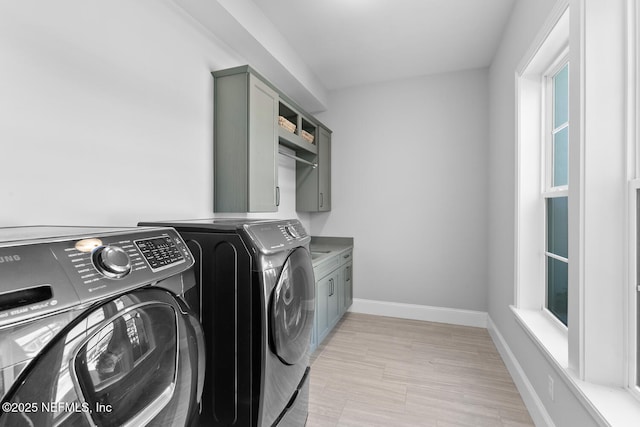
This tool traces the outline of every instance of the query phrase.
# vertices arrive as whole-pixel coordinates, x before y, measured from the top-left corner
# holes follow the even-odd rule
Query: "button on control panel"
[[[168,236],[162,236],[160,237],[141,240],[137,240],[134,242],[143,255],[146,260],[153,271],[157,271],[185,261],[184,256],[173,240]]]

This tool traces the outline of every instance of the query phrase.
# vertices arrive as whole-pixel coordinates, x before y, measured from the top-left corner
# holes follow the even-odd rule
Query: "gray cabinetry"
[[[321,257],[314,264],[314,273],[316,280],[316,303],[315,322],[311,345],[311,351],[315,350],[327,336],[352,304],[353,300],[352,263],[352,247],[344,248],[332,251],[314,252],[312,243],[312,252]]]
[[[296,211],[312,212],[331,211],[331,132],[327,129],[323,127],[318,127],[316,134],[317,155],[302,155],[303,158],[317,164],[316,168],[306,164],[298,163],[296,170]]]
[[[279,192],[277,174],[278,133],[279,129],[277,121],[279,102],[279,94],[265,82],[247,70],[232,69],[213,73],[215,98],[214,107],[214,212],[275,212],[279,203]]]
[[[295,151],[296,165],[296,210],[310,212],[329,211],[331,207],[331,131],[313,117],[309,115],[249,66],[241,66],[212,73],[214,78],[214,212],[276,212],[279,204],[278,169],[279,144]]]
[[[319,146],[318,163],[318,207],[319,211],[331,211],[331,133],[327,130],[323,128],[320,128],[318,146]]]

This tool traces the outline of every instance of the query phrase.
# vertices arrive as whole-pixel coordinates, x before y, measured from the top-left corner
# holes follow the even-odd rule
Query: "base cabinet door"
[[[329,282],[330,284],[330,292],[328,305],[329,307],[328,314],[329,312],[329,325],[332,329],[339,319],[341,315],[340,308],[340,287],[339,272],[335,272],[331,277]]]
[[[316,344],[320,344],[338,320],[340,314],[339,305],[338,274],[334,273],[325,277],[317,282],[316,328]]]
[[[343,313],[347,311],[353,302],[353,292],[352,271],[353,263],[350,261],[341,268],[342,300],[341,309]]]
[[[328,276],[318,282],[317,281],[316,326],[316,334],[317,344],[319,344],[329,331],[329,302],[331,286],[330,281],[331,276]]]

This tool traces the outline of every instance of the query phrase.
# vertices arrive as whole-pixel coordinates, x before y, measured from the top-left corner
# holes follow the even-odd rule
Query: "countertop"
[[[310,244],[310,250],[312,257],[312,262],[314,269],[325,261],[342,252],[352,249],[354,245],[354,239],[350,237],[334,237],[312,236]]]

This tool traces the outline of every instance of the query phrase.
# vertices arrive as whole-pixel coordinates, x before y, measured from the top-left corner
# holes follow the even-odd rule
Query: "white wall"
[[[332,149],[332,213],[312,217],[313,234],[355,237],[354,298],[483,311],[487,310],[487,276],[486,272],[487,222],[488,70],[473,70],[347,89],[330,93],[329,110],[317,116],[333,130]]]
[[[140,220],[212,217],[213,191],[213,83],[210,71],[243,64],[245,60],[205,30],[172,2],[157,0],[93,2],[66,0],[51,2],[27,0],[0,3],[0,191],[0,226],[44,224],[134,225]],[[256,216],[295,217],[295,163],[282,157],[280,165],[281,207],[278,214]],[[308,214],[302,218],[308,224]]]

